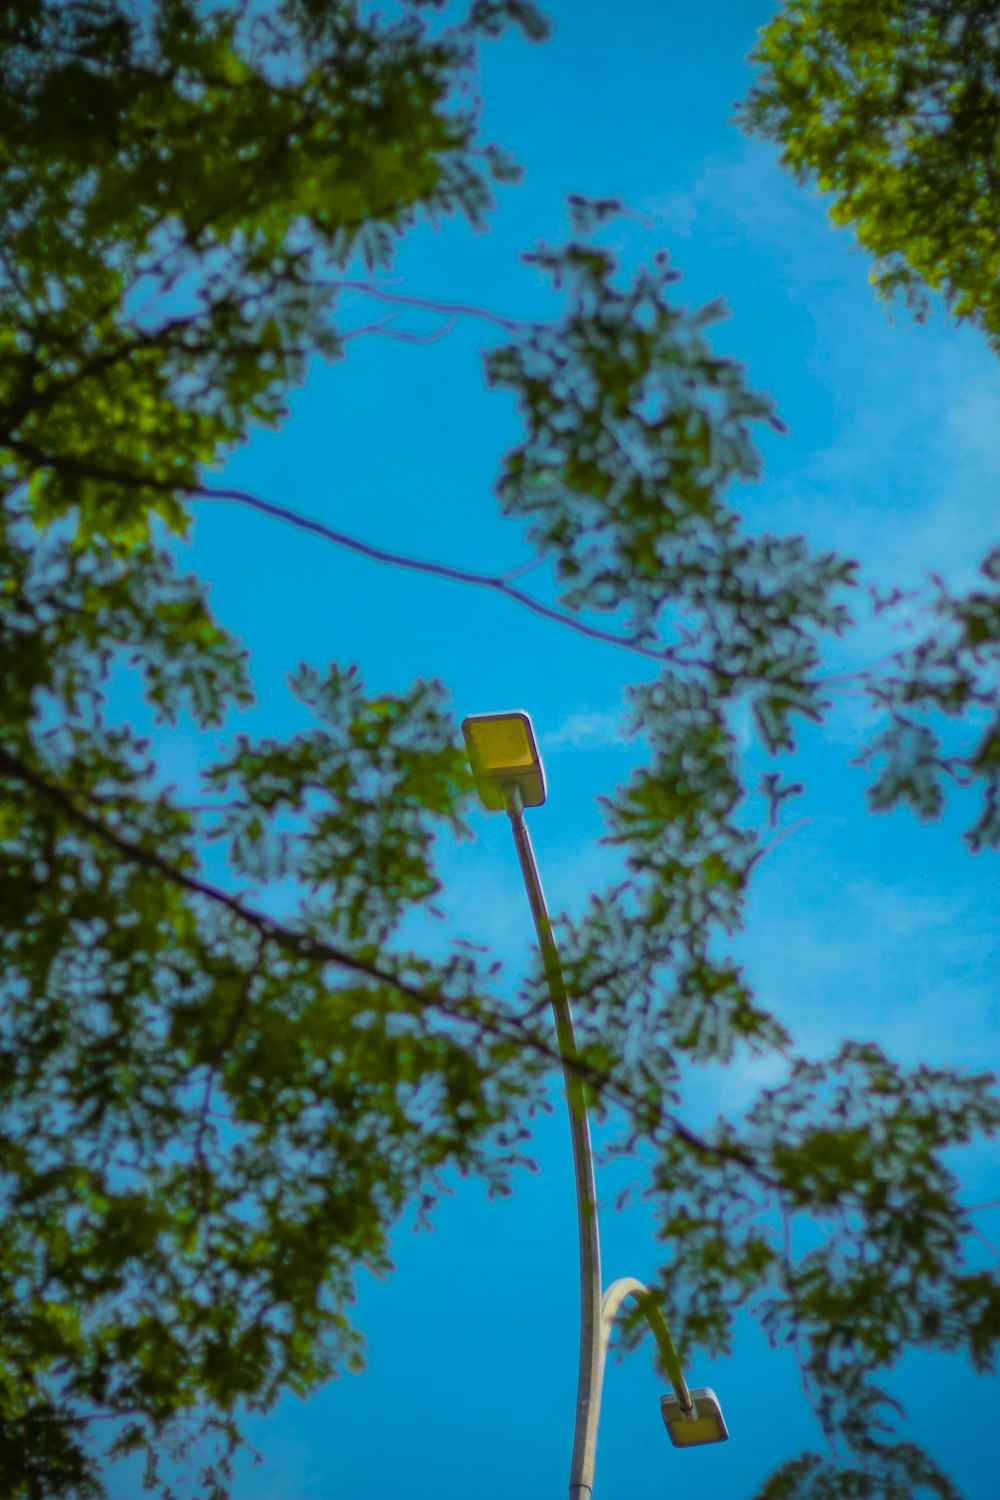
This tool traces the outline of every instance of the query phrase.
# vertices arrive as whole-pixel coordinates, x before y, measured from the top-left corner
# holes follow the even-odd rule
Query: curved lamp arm
[[[601,1304],[600,1333],[600,1366],[602,1379],[613,1326],[622,1302],[630,1295],[640,1307],[656,1341],[662,1366],[672,1384],[683,1412],[693,1411],[694,1404],[665,1320],[653,1293],[641,1281],[631,1277],[622,1277],[613,1282],[604,1293]]]
[[[625,1298],[631,1296],[640,1307],[655,1338],[663,1368],[674,1388],[684,1418],[695,1418],[695,1407],[665,1320],[653,1294],[645,1284],[633,1277],[623,1277],[613,1281],[601,1298],[598,1337],[596,1343],[596,1370],[587,1405],[578,1415],[574,1458],[579,1450],[580,1458],[573,1471],[570,1489],[570,1500],[591,1500],[604,1374],[611,1335],[616,1317]]]

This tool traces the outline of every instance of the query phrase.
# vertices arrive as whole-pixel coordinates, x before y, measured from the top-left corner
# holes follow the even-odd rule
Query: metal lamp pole
[[[694,1404],[663,1316],[645,1285],[634,1278],[622,1278],[613,1283],[602,1300],[599,1232],[591,1139],[582,1075],[573,1065],[578,1056],[571,1009],[556,944],[525,819],[520,787],[516,783],[504,788],[506,807],[542,956],[553,1011],[569,1109],[577,1198],[581,1283],[581,1331],[576,1410],[568,1500],[591,1500],[604,1367],[615,1317],[624,1298],[630,1295],[640,1304],[655,1337],[666,1373],[672,1382],[682,1413],[694,1413]]]

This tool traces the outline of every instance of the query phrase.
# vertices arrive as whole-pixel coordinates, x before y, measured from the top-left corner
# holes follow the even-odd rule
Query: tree
[[[2,991],[3,1174],[0,1477],[12,1496],[100,1494],[93,1422],[112,1417],[108,1455],[145,1451],[150,1470],[207,1426],[223,1440],[205,1492],[224,1495],[240,1403],[266,1408],[283,1389],[306,1391],[357,1353],[347,1312],[355,1267],[385,1265],[387,1231],[408,1200],[430,1207],[444,1169],[459,1167],[507,1189],[556,1052],[539,1014],[542,973],[512,1001],[489,958],[458,947],[443,961],[405,946],[400,922],[434,897],[434,834],[461,825],[469,782],[441,684],[417,681],[406,694],[367,694],[353,669],[299,667],[292,688],[315,725],[287,742],[236,740],[206,776],[213,802],[189,806],[156,784],[152,748],[105,710],[108,678],[131,673],[165,723],[185,709],[208,731],[253,692],[240,646],[210,614],[201,582],[179,575],[165,532],[180,532],[214,462],[261,422],[275,423],[313,356],[343,357],[336,307],[356,257],[378,270],[416,216],[458,211],[477,224],[515,165],[477,136],[475,45],[512,23],[539,40],[545,23],[523,0],[476,0],[459,22],[436,26],[419,0],[388,21],[344,0],[290,0],[273,10],[160,3],[140,22],[114,0],[67,6],[17,0],[2,11],[3,476]],[[561,934],[582,1037],[578,1066],[597,1106],[622,1111],[625,1142],[653,1145],[669,1267],[661,1294],[682,1345],[725,1348],[736,1308],[756,1305],[775,1340],[797,1339],[824,1427],[847,1443],[848,1466],[795,1458],[765,1487],[765,1496],[955,1493],[920,1448],[884,1439],[875,1374],[909,1344],[966,1349],[985,1368],[1000,1334],[1000,1288],[960,1258],[969,1221],[943,1153],[1000,1125],[992,1078],[897,1065],[875,1046],[853,1042],[825,1061],[803,1059],[720,943],[737,928],[762,841],[739,818],[744,789],[731,721],[744,703],[770,752],[793,751],[796,717],[823,718],[823,637],[847,629],[854,565],[790,537],[750,534],[724,497],[728,483],[757,471],[753,424],[777,420],[735,363],[713,354],[706,335],[719,306],[686,313],[670,301],[674,274],[662,259],[624,283],[591,234],[618,205],[571,197],[571,239],[532,253],[565,297],[553,324],[519,324],[487,360],[487,380],[517,396],[525,437],[505,458],[499,498],[553,566],[566,627],[606,634],[600,616],[625,617],[620,644],[659,666],[631,701],[650,759],[607,803],[608,836],[626,850],[629,875]],[[987,701],[1000,613],[992,587],[940,605],[945,624],[870,683],[889,711],[877,797],[935,811],[935,771],[986,778],[976,844],[996,843],[997,745],[946,758],[904,704],[948,711]],[[685,1061],[770,1051],[786,1058],[786,1077],[740,1119],[697,1134],[683,1118]],[[823,1227],[823,1242],[797,1263],[783,1250],[782,1223],[799,1216]],[[293,917],[278,918],[275,891],[293,877],[302,895]]]

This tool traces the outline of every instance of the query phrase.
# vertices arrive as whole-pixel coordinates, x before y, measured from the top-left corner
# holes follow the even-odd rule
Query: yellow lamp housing
[[[462,728],[477,789],[485,807],[490,810],[503,810],[506,806],[505,788],[519,787],[524,807],[540,806],[544,801],[546,793],[543,768],[528,715],[520,710],[504,713],[468,716],[462,721]]]
[[[699,1446],[728,1440],[729,1434],[717,1397],[711,1388],[697,1388],[690,1392],[693,1403],[692,1409],[686,1412],[681,1406],[676,1394],[662,1395],[661,1400],[661,1413],[673,1445],[680,1448]]]

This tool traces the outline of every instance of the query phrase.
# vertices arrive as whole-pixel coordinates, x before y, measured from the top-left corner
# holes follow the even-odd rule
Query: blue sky
[[[504,190],[486,236],[456,223],[412,234],[393,267],[397,291],[475,303],[512,316],[549,316],[558,306],[519,251],[565,234],[565,193],[620,194],[640,217],[619,220],[604,236],[630,265],[664,247],[683,276],[676,297],[691,305],[724,295],[731,314],[711,341],[747,364],[753,385],[773,395],[790,435],[763,437],[764,477],[738,497],[752,526],[794,530],[860,559],[878,584],[918,584],[932,567],[961,584],[994,537],[1000,457],[996,363],[973,331],[891,318],[870,292],[868,260],[828,223],[823,202],[780,173],[772,149],[743,140],[729,120],[750,79],[745,56],[772,6],[741,0],[698,6],[676,0],[556,0],[553,39],[537,48],[509,38],[484,53],[485,133],[513,150],[527,170],[524,184]],[[559,1495],[566,1482],[574,1405],[578,1307],[576,1241],[568,1129],[560,1112],[537,1131],[538,1175],[523,1175],[511,1200],[489,1202],[478,1183],[458,1183],[427,1235],[402,1222],[393,1238],[397,1272],[384,1284],[361,1276],[357,1318],[368,1339],[368,1368],[248,1426],[266,1462],[240,1465],[236,1500],[458,1500]],[[417,675],[441,677],[461,715],[520,706],[533,715],[551,791],[530,825],[551,907],[575,912],[614,872],[595,799],[623,779],[638,753],[619,736],[622,686],[642,673],[639,659],[575,636],[485,592],[379,566],[234,505],[200,504],[185,561],[210,581],[213,608],[249,645],[260,703],[242,729],[288,734],[300,721],[283,679],[299,660],[358,662],[371,689],[401,689]],[[988,859],[963,852],[961,807],[930,828],[901,813],[873,820],[864,809],[865,773],[849,766],[867,722],[858,698],[845,697],[822,730],[805,735],[795,774],[808,783],[799,825],[762,860],[739,950],[762,998],[815,1054],[847,1035],[876,1037],[903,1059],[991,1067],[999,1040],[996,874]],[[224,480],[397,551],[490,573],[528,559],[518,528],[500,518],[491,491],[502,453],[519,435],[511,401],[484,388],[480,351],[502,336],[471,318],[427,347],[372,336],[351,342],[347,361],[313,370],[280,433],[260,432],[226,467]],[[679,1454],[666,1441],[648,1345],[608,1370],[597,1469],[598,1500],[646,1500],[693,1484],[703,1500],[748,1498],[780,1459],[820,1441],[789,1353],[769,1351],[752,1323],[742,1322],[731,1360],[693,1359],[689,1379],[718,1391],[733,1435],[727,1446]],[[988,1440],[998,1401],[995,1381],[974,1379],[960,1361],[919,1356],[901,1366],[895,1384],[912,1424],[971,1500],[996,1500],[996,1477]],[[516,976],[530,955],[531,928],[506,819],[480,815],[472,842],[440,848],[446,933],[490,943]],[[602,1176],[604,1277],[653,1275],[663,1257],[646,1210],[610,1211],[620,1172]],[[740,1108],[766,1076],[759,1065],[704,1076],[698,1102],[707,1114]],[[830,662],[836,670],[870,661],[896,640],[866,620]],[[983,1150],[961,1163],[970,1202],[1000,1196],[1000,1177]],[[206,750],[182,727],[166,751],[172,779],[192,777]],[[385,311],[359,299],[343,319],[360,325]],[[409,312],[393,326],[430,332],[437,319]],[[982,1232],[1000,1243],[1000,1213],[981,1214]],[[121,1477],[112,1492],[123,1500],[135,1482]],[[544,575],[521,580],[545,595]],[[747,741],[748,766],[764,764]]]

